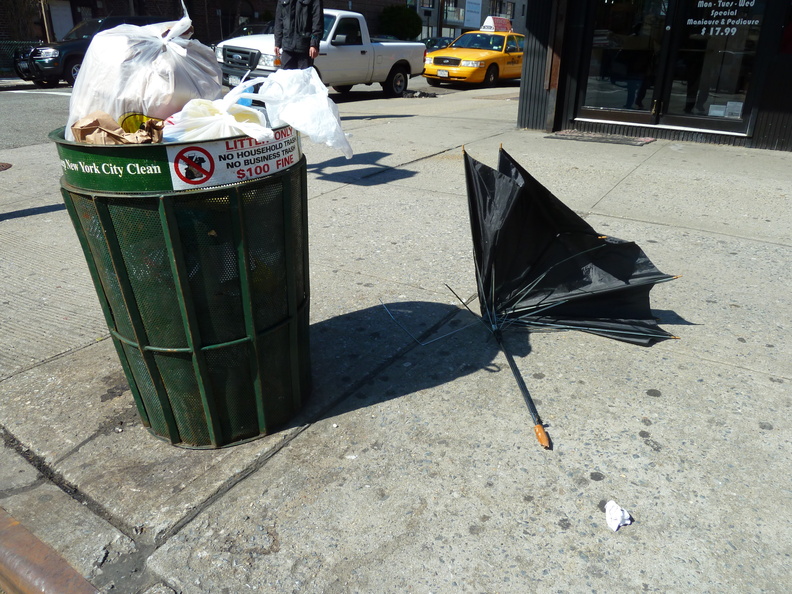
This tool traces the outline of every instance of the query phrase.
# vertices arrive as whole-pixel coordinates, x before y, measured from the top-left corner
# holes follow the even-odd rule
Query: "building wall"
[[[409,0],[408,5],[415,7],[423,22],[423,37],[446,36],[455,37],[466,31],[477,29],[487,16],[501,16],[511,19],[513,30],[518,33],[525,34],[528,30],[527,23],[530,18],[528,7],[528,0],[470,0],[480,6],[480,17],[475,24],[469,26],[465,24],[468,10],[468,0]],[[439,26],[439,10],[444,10],[444,17],[442,27],[442,32],[438,32]],[[535,0],[531,5],[533,9],[536,4]]]
[[[184,0],[195,30],[194,37],[206,43],[210,43],[221,39],[242,23],[249,21],[264,21],[274,17],[276,0]],[[70,0],[74,24],[86,18],[96,18],[111,15],[130,14],[134,8],[134,14],[178,18],[182,15],[181,0]],[[18,3],[31,3],[32,14],[40,15],[38,0],[1,0],[0,5],[0,40],[32,40],[36,38],[32,18],[22,20],[30,24],[29,33],[20,32],[12,24],[12,16],[19,12]],[[378,19],[383,8],[396,4],[406,4],[408,0],[324,0],[325,8],[349,10],[363,13],[373,34],[378,31]],[[44,39],[43,30],[38,37]]]
[[[752,81],[758,91],[752,129],[744,136],[692,128],[688,129],[658,126],[575,120],[580,85],[583,74],[581,59],[589,50],[583,45],[587,34],[587,15],[594,3],[587,0],[533,0],[529,22],[518,115],[518,127],[551,131],[565,130],[636,137],[645,137],[792,151],[792,96],[785,85],[777,82],[792,80],[792,6],[788,0],[766,0],[765,20]],[[548,7],[554,7],[550,12],[543,12]]]

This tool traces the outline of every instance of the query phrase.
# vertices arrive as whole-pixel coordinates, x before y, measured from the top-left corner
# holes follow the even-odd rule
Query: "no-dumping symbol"
[[[205,183],[212,177],[215,167],[214,159],[210,153],[201,147],[187,147],[179,152],[174,159],[173,165],[175,173],[183,182],[193,185],[199,185]]]

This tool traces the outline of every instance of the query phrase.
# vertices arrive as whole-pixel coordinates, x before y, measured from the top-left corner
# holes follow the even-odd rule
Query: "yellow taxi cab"
[[[486,86],[495,86],[499,80],[520,78],[522,69],[524,45],[524,36],[511,31],[509,19],[488,17],[480,29],[462,34],[447,47],[427,54],[425,60],[425,67],[423,75],[431,86],[438,86],[443,82],[482,83]]]

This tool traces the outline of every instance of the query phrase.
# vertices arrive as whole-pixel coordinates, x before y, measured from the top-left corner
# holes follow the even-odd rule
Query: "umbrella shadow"
[[[307,168],[310,173],[316,176],[319,180],[363,186],[372,186],[406,179],[416,176],[415,172],[380,163],[381,160],[391,155],[391,153],[376,151],[356,154],[350,160],[343,157],[336,157],[323,161],[310,164]]]
[[[499,352],[498,343],[476,317],[464,309],[451,305],[429,302],[401,302],[386,305],[397,320],[424,345],[415,341],[392,319],[381,305],[337,316],[311,326],[313,391],[302,412],[290,425],[297,426],[346,413],[448,383],[481,370],[510,374],[508,366],[493,363]],[[515,356],[523,356],[531,352],[527,335],[520,332],[522,336],[509,342],[509,347]],[[422,359],[431,362],[431,369],[410,372],[416,351]]]
[[[398,324],[389,315],[385,308],[379,305],[337,316],[311,325],[311,356],[314,387],[301,412],[281,429],[300,426],[372,406],[411,394],[443,385],[480,371],[506,374],[508,382],[514,382],[510,368],[503,359],[498,343],[479,317],[461,307],[434,302],[412,301],[386,304]],[[514,327],[503,333],[504,346],[518,362],[531,353],[530,329]],[[412,371],[416,356],[429,364]],[[671,312],[657,312],[669,314],[669,319],[683,320]],[[514,383],[515,398],[519,398],[519,386]],[[407,331],[422,343],[414,341]],[[526,421],[531,420],[526,409]],[[564,332],[569,330],[542,330]]]
[[[672,310],[662,310],[652,309],[652,313],[659,323],[665,325],[685,325],[687,326],[700,325],[693,322],[688,321]]]

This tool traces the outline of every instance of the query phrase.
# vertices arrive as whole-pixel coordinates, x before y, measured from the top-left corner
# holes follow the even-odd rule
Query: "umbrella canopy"
[[[544,448],[551,448],[551,442],[515,361],[503,344],[502,331],[513,325],[535,328],[576,329],[644,346],[673,336],[660,328],[651,314],[649,292],[655,284],[676,278],[660,272],[635,243],[601,235],[536,180],[501,148],[497,171],[464,154],[466,179],[476,269],[477,289],[482,315],[504,353],[533,419],[537,439]]]
[[[649,292],[655,284],[676,278],[659,271],[635,243],[601,235],[536,180],[501,148],[497,171],[464,154],[465,169],[476,270],[478,294],[482,316],[495,333],[515,324],[538,328],[576,329],[645,346],[673,336],[660,328],[651,314]]]

